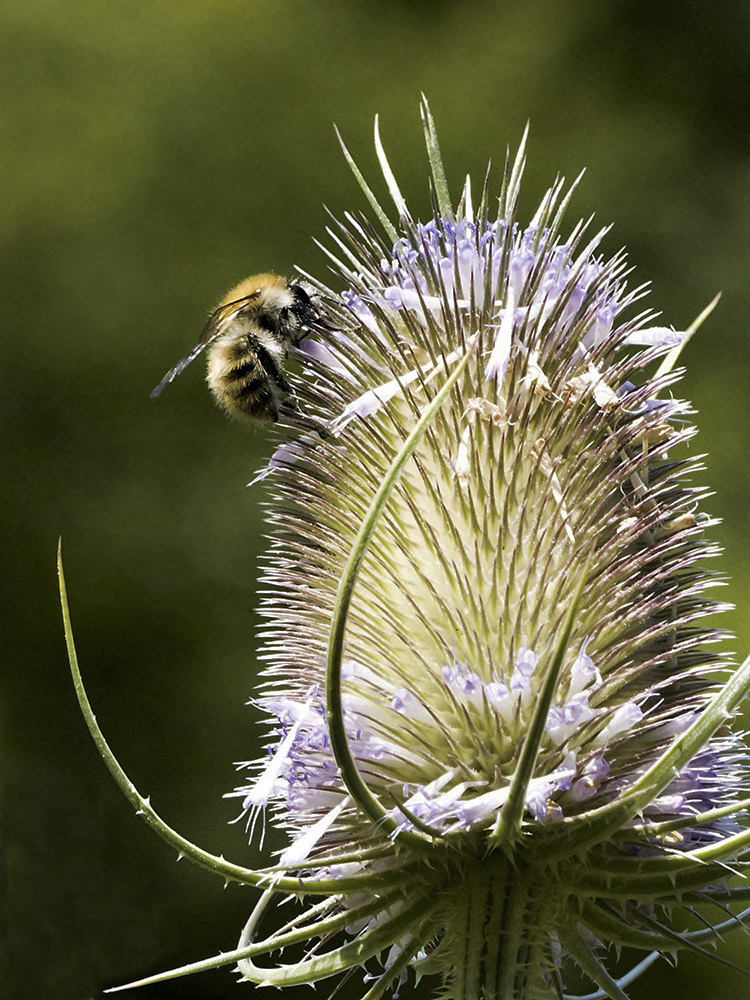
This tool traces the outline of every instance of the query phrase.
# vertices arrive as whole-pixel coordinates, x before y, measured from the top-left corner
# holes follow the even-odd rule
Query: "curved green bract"
[[[345,727],[342,694],[342,666],[348,615],[359,572],[375,528],[389,498],[407,462],[414,452],[433,418],[445,401],[471,359],[476,342],[476,337],[467,344],[465,354],[432,400],[426,407],[391,464],[368,508],[352,548],[339,584],[329,641],[326,682],[326,709],[331,748],[346,788],[356,803],[378,826],[382,833],[397,834],[398,839],[424,845],[435,842],[429,835],[415,831],[397,831],[397,823],[366,785],[359,773],[349,745]]]
[[[526,794],[532,777],[544,734],[547,720],[564,659],[569,643],[587,576],[584,572],[568,613],[561,635],[545,677],[544,681],[524,743],[518,765],[512,779],[507,801],[503,807],[492,835],[492,840],[502,845],[510,845],[519,832],[526,803]]]
[[[572,927],[567,933],[559,935],[561,942],[566,949],[589,978],[600,987],[603,996],[607,997],[611,1000],[629,1000],[617,982],[611,977],[602,963],[583,941]]]
[[[112,992],[149,985],[223,967],[309,941],[311,937],[322,938],[340,931],[350,924],[376,915],[385,907],[390,905],[403,895],[401,888],[396,892],[385,894],[377,900],[371,899],[366,903],[315,921],[310,921],[301,926],[258,942],[249,943],[219,955],[138,980],[107,991]],[[270,903],[277,894],[273,889],[266,891],[256,905],[246,927],[245,938],[248,927],[256,927]],[[324,906],[331,905],[327,900]]]
[[[638,978],[661,956],[661,952],[653,951],[641,961],[634,966],[623,976],[616,980],[616,985],[621,988],[625,987]],[[602,989],[595,992],[583,995],[562,994],[562,1000],[607,1000],[607,995]]]
[[[676,364],[683,349],[694,334],[713,311],[722,296],[719,292],[704,310],[699,315],[687,329],[684,337],[679,344],[672,348],[662,361],[655,375],[656,380],[672,371]]]
[[[687,933],[681,934],[673,930],[646,913],[638,912],[637,919],[648,927],[652,928],[656,934],[664,935],[668,939],[674,942],[677,947],[683,947],[702,957],[741,973],[746,976],[750,977],[750,971],[723,957],[700,946],[697,942],[704,939],[713,942],[719,939],[720,935],[716,933],[717,928],[711,928],[701,932]]]
[[[373,874],[369,873],[360,877],[354,876],[332,880],[304,880],[294,877],[286,878],[255,871],[229,862],[198,847],[164,822],[152,807],[148,798],[140,794],[112,752],[96,719],[84,687],[73,636],[60,542],[57,556],[60,595],[68,656],[76,694],[83,716],[97,748],[113,778],[135,810],[153,830],[183,857],[209,870],[227,880],[263,888],[271,883],[275,889],[296,894],[331,895],[373,888]],[[404,876],[400,873],[379,873],[375,876],[380,887],[399,884]]]
[[[660,822],[647,822],[641,827],[630,827],[622,831],[620,839],[631,841],[635,838],[650,838],[659,837],[672,832],[678,832],[684,829],[691,829],[711,823],[723,818],[737,815],[743,811],[750,809],[750,797],[726,806],[709,810],[696,815],[691,815],[675,820]]]
[[[614,802],[592,811],[581,818],[574,818],[557,823],[553,839],[545,849],[550,860],[560,858],[609,838],[622,828],[627,821],[642,811],[654,797],[658,795],[733,714],[750,691],[750,657],[748,657],[717,693],[689,728],[671,744],[669,748]],[[694,857],[706,858],[708,849],[692,852]],[[722,851],[729,841],[724,841],[721,846]],[[738,844],[737,838],[730,838]]]
[[[412,937],[419,938],[420,934],[414,932],[416,923],[421,927],[430,917],[432,909],[425,907],[425,900],[421,898],[410,906],[403,909],[395,917],[379,922],[371,929],[362,933],[359,937],[325,955],[314,958],[307,958],[297,963],[273,968],[262,968],[254,965],[250,960],[242,961],[240,969],[244,977],[259,984],[281,987],[311,983],[336,975],[351,968],[363,965],[366,961],[397,941],[406,933],[411,933]],[[263,910],[257,910],[245,931],[250,935]]]
[[[661,951],[672,951],[678,945],[712,943],[721,939],[724,933],[740,929],[745,930],[742,920],[750,913],[748,909],[720,923],[695,931],[675,932],[660,923],[651,920],[639,910],[631,909],[622,915],[622,920],[617,913],[609,912],[589,901],[581,905],[581,913],[586,919],[586,924],[597,936],[618,940],[624,945],[641,949],[657,949]]]
[[[726,878],[728,873],[726,867],[716,865],[713,872],[704,864],[694,861],[686,868],[652,874],[642,873],[634,873],[630,875],[613,875],[608,878],[603,870],[590,871],[582,866],[575,871],[575,883],[577,891],[604,899],[618,900],[632,898],[637,898],[647,902],[663,900],[665,905],[672,903],[683,893],[706,888],[712,877],[718,881]],[[681,861],[681,857],[674,860]]]
[[[402,949],[401,955],[391,964],[386,972],[379,976],[372,988],[363,996],[361,1000],[379,1000],[405,970],[423,947],[423,942],[412,938],[407,945],[401,945]]]

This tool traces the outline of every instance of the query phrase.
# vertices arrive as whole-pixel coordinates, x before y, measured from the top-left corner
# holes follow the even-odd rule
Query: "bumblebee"
[[[299,412],[293,391],[284,374],[283,364],[289,350],[297,346],[308,331],[308,324],[322,321],[321,314],[308,293],[302,286],[272,274],[260,274],[246,279],[228,293],[206,323],[198,344],[168,372],[150,395],[155,397],[208,347],[207,381],[215,400],[229,415],[243,419],[284,421],[322,432],[323,422]]]

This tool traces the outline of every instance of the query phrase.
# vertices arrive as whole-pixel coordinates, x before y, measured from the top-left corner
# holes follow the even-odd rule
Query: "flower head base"
[[[425,224],[413,221],[376,135],[377,154],[400,221],[395,227],[346,154],[384,231],[353,215],[330,230],[341,295],[316,282],[329,321],[299,345],[306,359],[301,403],[332,428],[329,438],[310,433],[282,444],[270,462],[274,540],[265,578],[267,683],[259,705],[275,720],[267,758],[239,794],[252,817],[269,806],[291,835],[234,957],[245,978],[275,986],[314,981],[347,970],[365,969],[371,999],[414,972],[440,976],[446,998],[559,998],[571,959],[611,999],[626,995],[601,962],[603,945],[628,946],[659,954],[716,940],[710,917],[744,892],[726,888],[726,862],[740,859],[749,841],[738,825],[748,768],[745,746],[726,727],[748,687],[749,663],[723,683],[724,660],[712,648],[720,634],[701,621],[720,607],[707,597],[710,518],[697,511],[705,493],[688,484],[700,461],[673,453],[693,435],[688,406],[666,392],[678,379],[673,363],[688,334],[653,325],[654,314],[632,310],[645,290],[628,288],[626,258],[600,256],[601,231],[591,237],[582,223],[563,238],[563,182],[548,191],[529,226],[515,219],[525,148],[507,165],[496,213],[486,184],[475,211],[468,179],[457,209],[452,207],[427,104],[422,113],[433,177],[435,216]],[[260,918],[277,892],[322,900],[264,939],[257,933]],[[256,965],[255,956],[315,941],[296,964]],[[679,914],[700,904],[708,910],[705,930],[685,932]]]

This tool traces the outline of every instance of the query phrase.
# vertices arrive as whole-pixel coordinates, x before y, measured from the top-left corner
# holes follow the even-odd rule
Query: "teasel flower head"
[[[297,965],[238,963],[245,978],[266,983],[309,982],[346,969],[365,968],[371,997],[404,978],[408,969],[442,977],[442,996],[533,999],[560,996],[569,961],[576,963],[607,997],[625,996],[605,965],[607,945],[671,954],[681,947],[701,948],[720,933],[710,916],[704,930],[685,931],[684,912],[703,905],[726,918],[728,863],[742,855],[738,800],[748,775],[745,745],[726,727],[739,696],[714,645],[721,636],[703,620],[720,608],[707,596],[710,518],[699,511],[706,494],[689,483],[700,462],[680,446],[693,437],[688,405],[673,397],[674,359],[687,335],[656,324],[654,314],[636,308],[646,289],[629,287],[625,255],[607,258],[585,223],[563,230],[569,192],[557,181],[527,225],[516,218],[525,148],[506,167],[497,210],[486,183],[475,210],[468,179],[457,209],[451,205],[430,110],[422,105],[435,213],[426,223],[412,218],[376,134],[377,151],[398,220],[392,220],[361,181],[384,233],[354,214],[331,227],[333,266],[346,291],[339,295],[318,284],[329,322],[302,344],[308,375],[302,405],[331,426],[328,439],[311,433],[281,447],[271,461],[273,543],[265,576],[267,682],[259,704],[274,720],[268,760],[240,793],[251,816],[268,806],[291,835],[278,870],[299,880],[295,895],[323,900],[263,943],[279,950],[293,933],[315,943]],[[274,890],[273,882],[242,938],[249,946]]]
[[[395,213],[383,209],[346,150],[375,218],[350,214],[328,230],[336,291],[311,278],[325,318],[303,343],[299,407],[328,425],[328,435],[291,429],[266,468],[272,540],[265,570],[265,682],[257,703],[272,721],[267,756],[238,791],[253,830],[273,821],[288,831],[289,845],[258,879],[265,889],[235,952],[212,962],[236,961],[243,979],[278,986],[312,983],[347,972],[362,974],[369,1000],[413,977],[434,976],[441,996],[463,1000],[538,1000],[562,997],[571,976],[593,981],[597,996],[623,1000],[628,982],[660,955],[701,951],[743,920],[727,908],[750,894],[729,884],[750,842],[740,825],[748,776],[747,751],[728,726],[750,684],[750,662],[733,671],[715,647],[721,636],[706,619],[721,608],[708,594],[711,519],[700,510],[707,493],[690,483],[701,462],[684,445],[693,438],[689,406],[674,396],[677,355],[690,333],[656,324],[621,252],[608,258],[600,247],[607,231],[563,222],[572,188],[556,181],[528,223],[516,217],[526,142],[506,165],[497,199],[488,179],[475,200],[468,178],[456,208],[450,199],[432,118],[425,102],[422,111],[432,182],[433,216],[423,223],[412,217],[376,133],[376,148]],[[263,933],[263,915],[285,899],[287,923]],[[625,976],[611,971],[622,947],[643,953]],[[687,929],[696,910],[704,924]]]

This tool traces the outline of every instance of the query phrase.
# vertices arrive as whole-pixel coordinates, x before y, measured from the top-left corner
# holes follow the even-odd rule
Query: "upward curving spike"
[[[454,215],[434,121],[426,98],[423,93],[420,108],[428,155],[439,208],[443,216],[449,219],[453,219]]]
[[[399,213],[400,217],[406,220],[410,220],[410,214],[404,198],[399,188],[395,177],[386,156],[382,143],[379,130],[379,116],[376,115],[375,120],[374,133],[376,152],[390,195]]]

